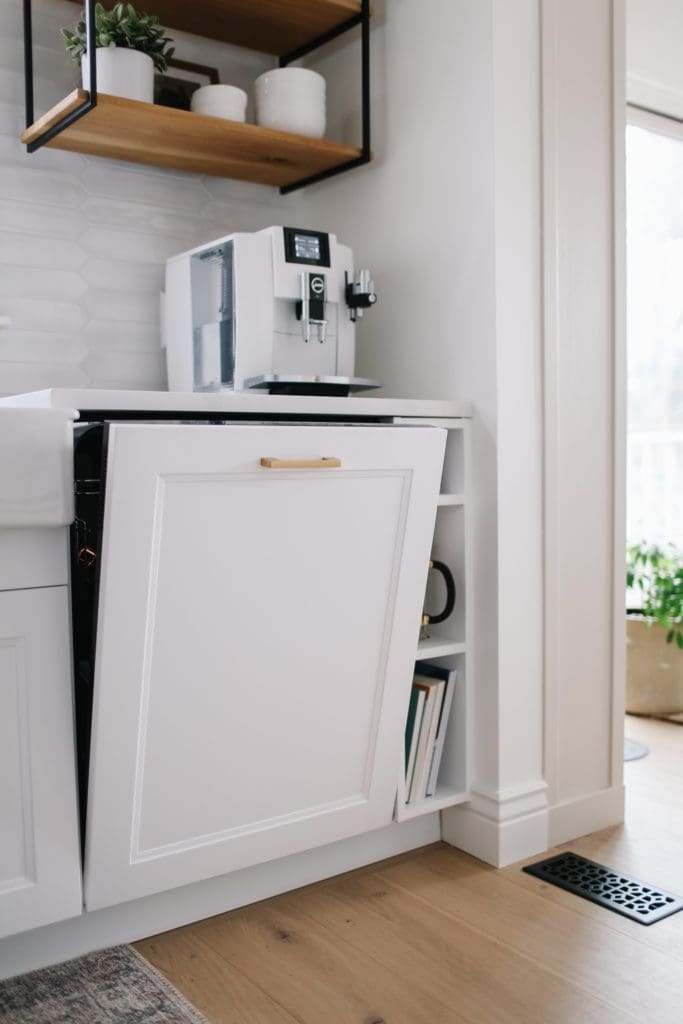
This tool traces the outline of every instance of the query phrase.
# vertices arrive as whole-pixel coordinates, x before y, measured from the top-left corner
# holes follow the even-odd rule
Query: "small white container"
[[[213,84],[201,87],[192,94],[191,101],[191,110],[197,113],[241,122],[245,122],[247,95],[243,90],[229,85]]]
[[[154,92],[154,66],[152,58],[148,55],[136,50],[123,47],[98,47],[96,51],[97,92],[153,104]],[[83,87],[88,92],[90,88],[89,62],[87,54],[82,57],[81,64]]]
[[[294,67],[273,69],[261,75],[255,82],[256,121],[260,125],[280,130],[319,138],[324,135],[326,124],[326,85],[324,77],[309,69]]]

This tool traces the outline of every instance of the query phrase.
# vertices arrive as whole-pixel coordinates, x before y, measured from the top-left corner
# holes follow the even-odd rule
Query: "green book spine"
[[[411,689],[411,693],[405,735],[405,769],[407,773],[411,742],[414,729],[417,709],[419,692],[415,689]]]

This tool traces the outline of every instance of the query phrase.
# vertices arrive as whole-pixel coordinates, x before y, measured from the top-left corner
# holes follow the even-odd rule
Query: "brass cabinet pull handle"
[[[260,465],[265,468],[272,469],[302,469],[325,468],[340,468],[342,464],[340,459],[335,457],[325,457],[314,459],[282,459],[267,457],[260,458]]]

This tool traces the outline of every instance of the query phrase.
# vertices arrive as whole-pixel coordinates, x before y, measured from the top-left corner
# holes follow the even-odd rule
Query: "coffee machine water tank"
[[[369,270],[354,271],[352,252],[331,234],[287,227],[271,227],[255,233],[235,233],[167,260],[162,334],[167,353],[169,391],[210,391],[233,389],[265,388],[273,393],[304,394],[341,394],[382,386],[378,381],[355,377],[355,323],[377,299]]]

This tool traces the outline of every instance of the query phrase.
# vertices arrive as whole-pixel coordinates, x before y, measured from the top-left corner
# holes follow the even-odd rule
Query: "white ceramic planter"
[[[154,64],[151,56],[132,49],[117,47],[104,47],[96,49],[97,76],[97,92],[153,104],[154,92]],[[81,61],[83,88],[89,91],[89,66],[86,54]]]
[[[666,631],[656,623],[650,627],[645,619],[627,617],[627,657],[626,710],[634,714],[651,715],[663,715],[683,712],[683,652],[674,644],[666,644]]]
[[[275,129],[319,138],[324,135],[326,126],[326,82],[321,75],[311,70],[297,67],[286,67],[271,70],[261,75],[255,83],[256,119],[258,124]]]
[[[191,111],[198,113],[244,123],[248,96],[244,91],[234,86],[218,84],[212,84],[200,88],[193,93],[191,99]]]

